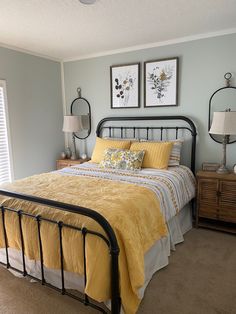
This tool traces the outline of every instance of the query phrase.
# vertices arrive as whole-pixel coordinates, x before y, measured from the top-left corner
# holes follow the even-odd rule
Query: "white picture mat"
[[[138,107],[139,105],[139,64],[134,64],[136,65],[128,65],[124,66],[112,67],[111,71],[112,81],[112,108]],[[132,86],[127,93],[125,92],[126,94],[123,99],[121,97],[117,97],[119,90],[115,89],[116,83],[115,79],[118,79],[120,84],[121,83],[131,77],[133,78],[133,82]]]
[[[157,106],[166,106],[177,105],[177,59],[170,59],[172,60],[155,61],[146,63],[145,80],[146,84],[144,85],[146,86],[145,101],[146,107]],[[166,89],[167,90],[163,92],[164,96],[159,99],[158,98],[156,94],[151,88],[153,85],[148,81],[150,76],[150,73],[155,73],[156,75],[160,75],[163,70],[169,70],[171,69],[172,71],[172,76],[170,80],[168,81],[168,85]],[[160,69],[155,69],[158,67]]]

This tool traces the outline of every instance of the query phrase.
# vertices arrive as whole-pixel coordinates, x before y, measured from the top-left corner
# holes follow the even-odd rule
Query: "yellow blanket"
[[[14,191],[90,208],[96,210],[107,219],[115,231],[120,249],[119,262],[121,297],[125,313],[136,313],[140,300],[137,294],[138,289],[144,284],[144,254],[152,246],[154,242],[167,234],[167,228],[160,210],[156,195],[150,189],[132,184],[112,181],[104,179],[73,176],[63,176],[57,173],[50,173],[33,176],[3,187]],[[88,295],[98,301],[107,301],[110,297],[110,269],[108,249],[104,241],[92,235],[88,235],[86,247],[87,255],[87,283],[85,291]],[[61,211],[47,207],[34,204],[24,201],[11,199],[1,196],[1,204],[26,211],[35,215],[39,214],[45,217],[77,226],[85,226],[91,230],[95,230],[104,233],[99,225],[90,219],[80,215]],[[63,227],[63,242],[65,270],[83,275],[82,242],[81,233]],[[44,265],[49,268],[56,269],[60,268],[58,233],[57,227],[46,222],[42,222],[42,242],[44,254]],[[22,222],[26,256],[31,259],[39,260],[39,252],[36,222],[24,216]],[[19,224],[17,215],[6,211],[6,225],[9,247],[20,250]],[[0,221],[0,247],[4,248],[2,225]]]

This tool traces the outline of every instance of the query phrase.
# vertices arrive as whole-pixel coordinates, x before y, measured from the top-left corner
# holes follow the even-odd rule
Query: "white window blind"
[[[12,181],[11,168],[10,159],[9,144],[7,118],[6,105],[7,107],[6,100],[6,88],[5,83],[4,81],[0,81],[0,184],[3,183]]]

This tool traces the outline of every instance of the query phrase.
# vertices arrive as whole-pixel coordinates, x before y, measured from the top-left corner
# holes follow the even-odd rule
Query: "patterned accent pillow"
[[[100,163],[99,166],[102,168],[123,169],[121,170],[140,170],[141,168],[145,152],[145,151],[141,150],[129,151],[131,150],[123,149],[114,149],[110,148],[105,150],[105,153],[103,159]]]
[[[181,155],[181,151],[184,140],[182,139],[177,139],[175,140],[171,140],[168,142],[173,142],[173,144],[169,159],[168,166],[179,166],[180,164]],[[149,141],[145,139],[142,139],[139,141],[144,142],[162,142],[160,141]]]

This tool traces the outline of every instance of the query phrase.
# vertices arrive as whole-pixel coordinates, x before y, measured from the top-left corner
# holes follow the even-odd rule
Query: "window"
[[[10,158],[9,143],[8,117],[7,107],[6,86],[5,81],[1,80],[0,81],[0,184],[3,183],[12,181],[12,175]]]

